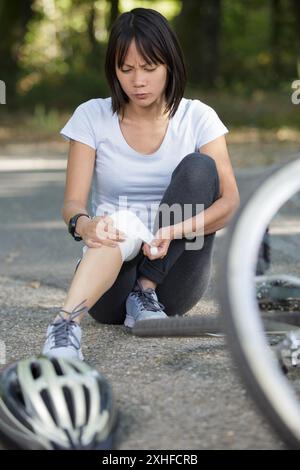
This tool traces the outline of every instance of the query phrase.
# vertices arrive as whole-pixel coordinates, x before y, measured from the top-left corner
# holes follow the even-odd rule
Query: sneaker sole
[[[63,354],[60,355],[52,354],[50,349],[50,351],[42,352],[41,354],[50,358],[53,357],[60,357],[64,358],[64,357],[68,358],[68,356],[64,356]],[[74,356],[70,358],[74,359],[78,359],[82,361],[84,361],[84,357],[82,352],[81,349],[78,352],[78,356],[76,357]]]
[[[136,321],[132,316],[127,314],[124,322],[124,326],[131,329],[135,326]],[[156,316],[152,316],[154,317],[149,318],[149,320],[154,319],[156,319],[167,318],[167,314],[166,317]],[[139,321],[147,321],[147,319],[142,319],[140,320],[136,320]]]

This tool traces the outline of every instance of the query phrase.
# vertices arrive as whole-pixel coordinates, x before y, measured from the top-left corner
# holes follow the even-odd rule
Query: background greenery
[[[103,65],[108,35],[113,21],[121,13],[137,6],[153,8],[165,15],[178,35],[184,51],[188,72],[188,84],[185,96],[198,98],[214,107],[226,123],[232,127],[249,126],[265,129],[300,128],[300,107],[291,103],[291,83],[300,77],[300,0],[146,0],[142,1],[124,0],[0,0],[0,79],[6,82],[6,106],[0,106],[0,130],[12,126],[39,130],[42,135],[55,133],[68,114],[79,104],[91,98],[109,96],[110,92],[105,80]]]

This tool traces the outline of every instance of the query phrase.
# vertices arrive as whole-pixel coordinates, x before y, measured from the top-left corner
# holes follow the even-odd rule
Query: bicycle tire
[[[279,208],[292,196],[300,190],[300,158],[286,165],[266,179],[250,198],[244,201],[239,210],[231,222],[222,241],[221,254],[219,260],[219,277],[218,281],[220,305],[223,313],[224,327],[229,348],[239,373],[255,403],[277,433],[289,448],[300,449],[300,405],[293,389],[281,372],[280,366],[272,354],[262,327],[259,310],[255,297],[254,279],[256,262],[260,244],[266,227]],[[243,266],[241,270],[241,260],[243,260]]]
[[[178,316],[160,319],[139,320],[132,329],[132,333],[138,336],[180,336],[201,336],[207,334],[218,334],[223,330],[221,324],[220,315],[215,316],[202,316],[182,317]]]
[[[224,333],[223,323],[220,315],[211,315],[207,316],[190,316],[180,317],[178,316],[160,319],[144,320],[138,321],[132,329],[132,333],[137,336],[146,337],[179,336],[177,337],[192,336],[201,336],[209,334],[217,334]],[[270,312],[267,314],[262,314],[266,331],[267,333],[269,328],[269,332],[274,331],[274,325],[278,326],[277,331],[280,327],[284,328],[284,324],[288,325],[292,325],[300,327],[300,312]]]

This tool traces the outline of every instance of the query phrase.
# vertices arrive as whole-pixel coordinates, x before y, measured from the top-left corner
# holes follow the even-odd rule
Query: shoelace
[[[135,290],[134,293],[137,297],[139,304],[143,310],[153,311],[154,312],[166,309],[164,305],[154,298],[153,293],[155,293],[154,289],[149,288],[145,290],[144,291],[143,287],[138,279],[137,283],[139,287],[139,290]]]
[[[80,307],[88,299],[86,299],[76,306],[70,313],[62,308],[58,314],[62,319],[52,323],[53,328],[49,336],[54,338],[54,347],[66,347],[70,344],[79,350],[80,346],[80,342],[72,330],[72,326],[76,325],[76,322],[74,322],[74,319],[83,313],[86,314],[88,313],[88,307],[84,306]],[[64,318],[61,312],[64,312],[69,314],[68,318]]]

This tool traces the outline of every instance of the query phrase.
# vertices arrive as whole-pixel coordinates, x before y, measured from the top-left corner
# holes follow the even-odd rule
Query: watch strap
[[[76,233],[76,227],[77,221],[81,216],[85,216],[89,218],[91,217],[88,214],[84,213],[79,213],[77,214],[76,214],[71,218],[69,222],[68,229],[69,232],[73,237],[76,241],[78,241],[82,240],[82,237],[78,236],[80,235]]]

